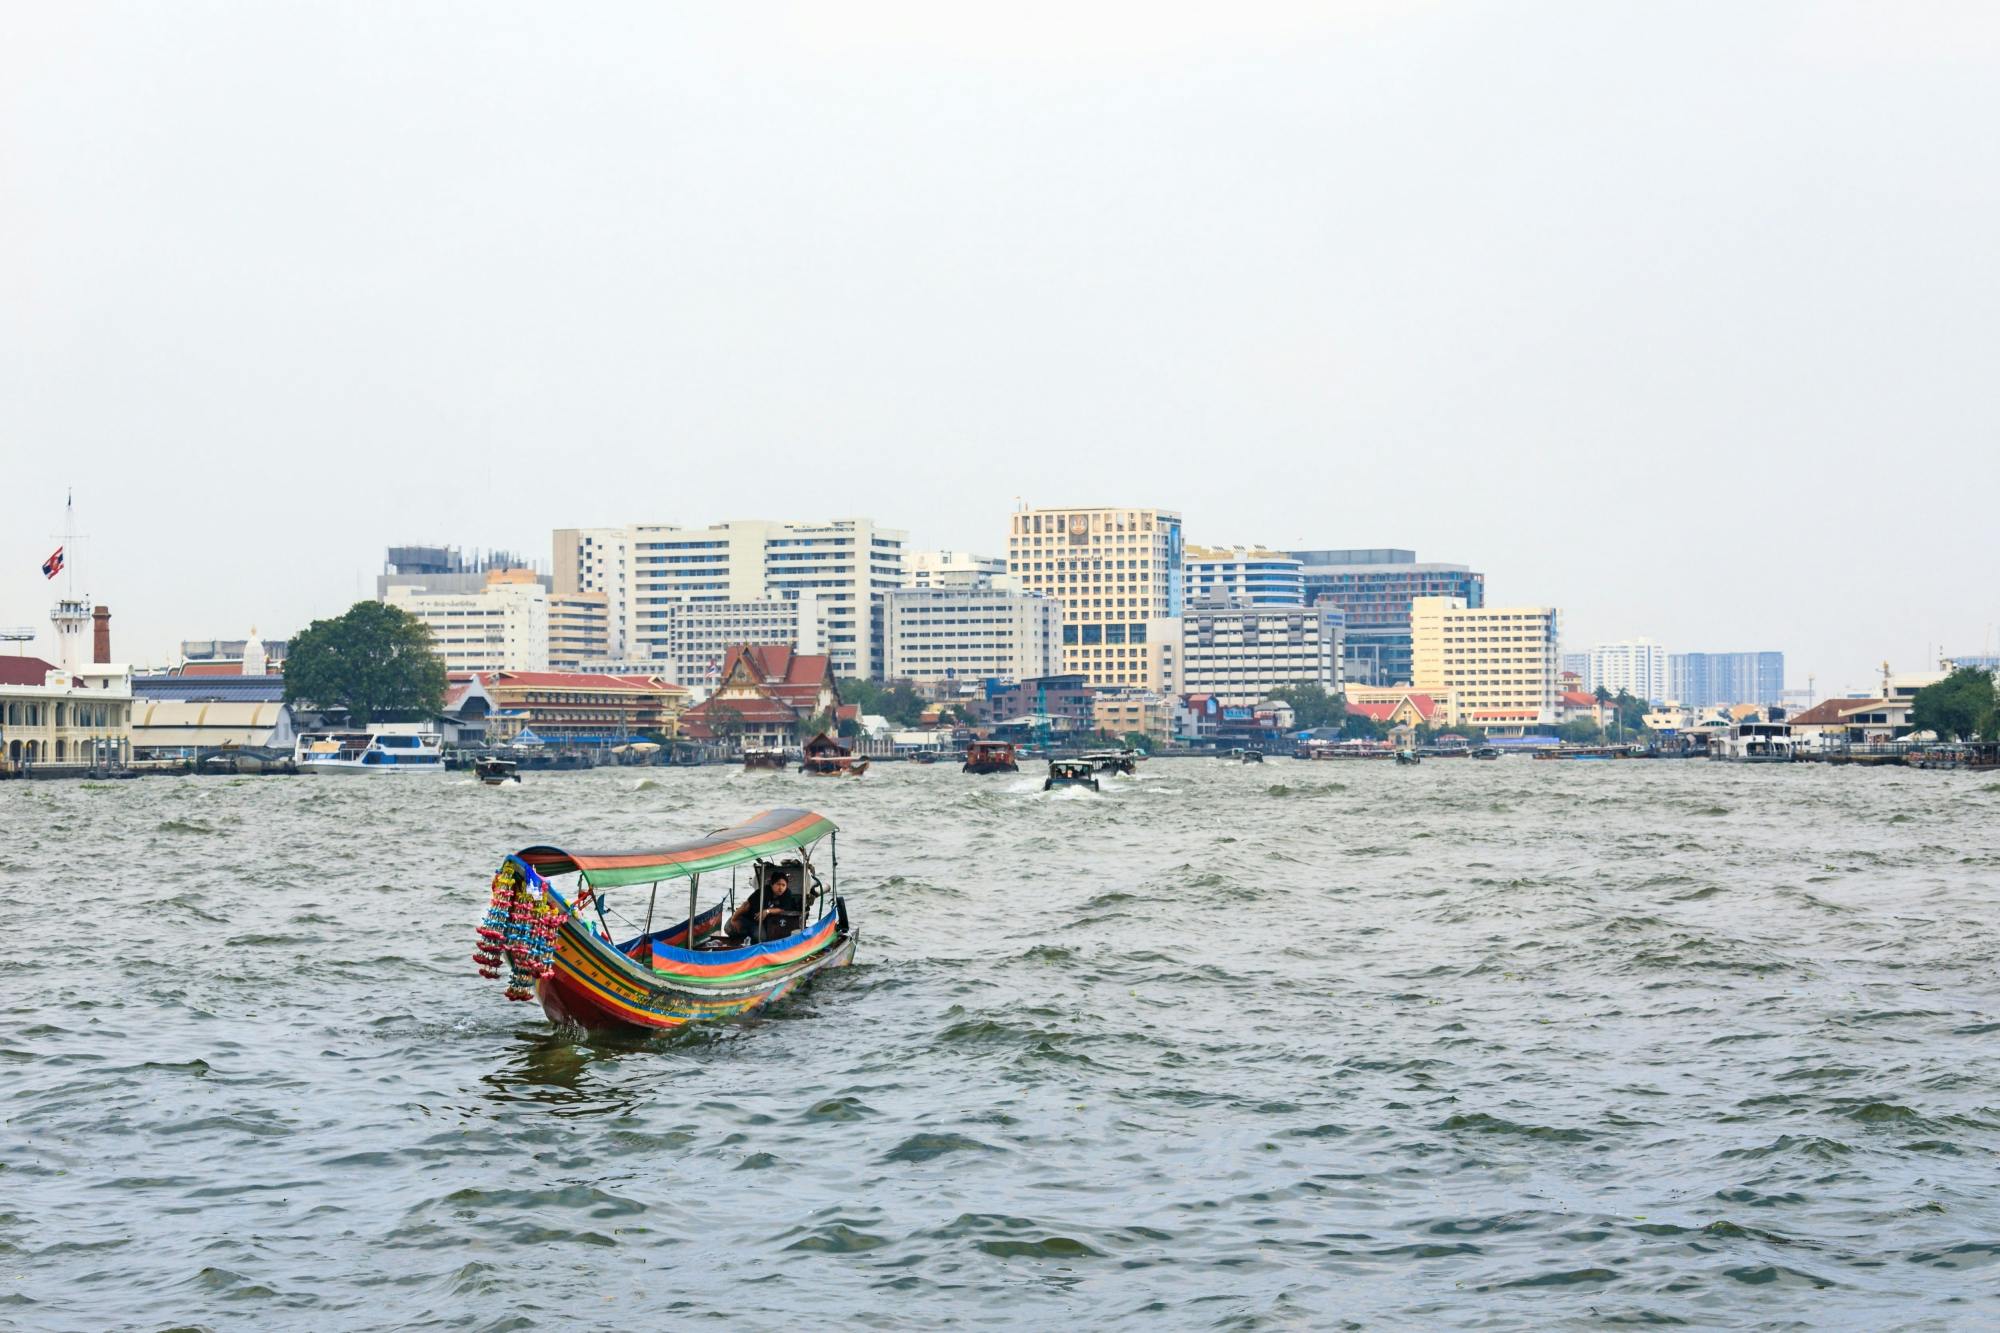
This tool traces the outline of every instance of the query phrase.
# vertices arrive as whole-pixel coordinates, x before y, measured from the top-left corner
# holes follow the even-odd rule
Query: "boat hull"
[[[441,760],[434,763],[365,765],[357,762],[330,760],[302,760],[297,763],[298,772],[331,775],[357,775],[369,776],[389,774],[442,774],[447,770]]]
[[[647,971],[571,925],[564,927],[551,974],[537,984],[537,996],[550,1020],[594,1031],[654,1034],[674,1031],[693,1023],[740,1016],[782,998],[820,972],[851,964],[858,941],[855,931],[835,932],[827,945],[784,967],[735,984],[688,985],[676,982],[671,976]]]

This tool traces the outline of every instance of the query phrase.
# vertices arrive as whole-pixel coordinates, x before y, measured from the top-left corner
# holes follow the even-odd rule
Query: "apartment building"
[[[1420,597],[1411,603],[1412,689],[1438,697],[1449,696],[1454,702],[1452,721],[1506,731],[1552,724],[1559,696],[1558,611],[1552,607],[1467,607],[1460,598]]]
[[[583,663],[605,659],[610,655],[608,600],[604,592],[549,593],[548,603],[549,666],[553,671],[577,672]]]
[[[555,568],[559,588],[584,590],[588,576],[623,588],[610,598],[614,618],[624,606],[625,641],[611,656],[645,661],[669,657],[676,607],[707,604],[742,605],[772,599],[813,598],[814,614],[799,617],[824,627],[824,641],[816,648],[831,657],[836,675],[880,678],[883,660],[881,602],[887,592],[903,586],[906,533],[863,519],[838,519],[815,523],[733,520],[697,529],[664,524],[635,524],[623,529],[567,529],[556,532]]]
[[[434,649],[450,672],[545,671],[549,664],[549,594],[533,571],[522,569],[497,569],[486,572],[483,585],[477,592],[433,592],[418,584],[399,583],[388,586],[382,600],[413,615],[431,631]]]
[[[884,601],[885,675],[918,682],[997,680],[1014,681],[1056,674],[1061,660],[1062,607],[1054,600],[1038,594],[975,586],[911,587],[889,593]]]
[[[1615,695],[1622,690],[1643,701],[1662,702],[1670,698],[1668,674],[1668,655],[1664,647],[1647,638],[1594,645],[1586,654],[1582,685],[1586,693],[1602,688]]]
[[[1092,686],[1168,689],[1178,635],[1169,646],[1154,642],[1163,622],[1177,622],[1182,612],[1185,572],[1180,513],[1153,508],[1028,508],[1011,515],[1007,570],[1019,589],[1049,597],[1061,605],[1063,671],[1082,674]]]
[[[1183,618],[1178,687],[1180,692],[1213,695],[1226,707],[1250,707],[1268,698],[1275,689],[1308,683],[1334,693],[1342,688],[1343,615],[1336,607],[1262,607],[1243,599],[1211,598],[1190,601]]]
[[[555,530],[552,545],[552,591],[559,594],[592,593],[604,596],[606,607],[606,657],[623,658],[631,651],[629,530],[625,528],[575,528]]]
[[[1411,608],[1415,598],[1431,596],[1457,597],[1469,608],[1480,608],[1485,600],[1484,576],[1462,565],[1418,562],[1414,551],[1396,548],[1290,550],[1287,555],[1300,560],[1305,604],[1324,602],[1341,608],[1345,617],[1345,677],[1359,683],[1390,686],[1412,680]]]

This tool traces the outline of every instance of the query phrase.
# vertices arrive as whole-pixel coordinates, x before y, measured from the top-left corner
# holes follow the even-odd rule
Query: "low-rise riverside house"
[[[554,671],[579,671],[586,662],[605,658],[610,654],[609,616],[606,594],[599,592],[549,593],[548,600],[548,666]]]
[[[550,660],[549,594],[536,573],[526,569],[492,569],[481,575],[482,582],[476,591],[434,592],[416,581],[389,584],[381,600],[414,616],[431,632],[434,650],[450,672],[546,671]]]
[[[484,715],[485,739],[502,744],[529,732],[546,742],[561,744],[615,744],[634,736],[657,735],[670,740],[679,736],[687,699],[686,689],[661,677],[613,676],[587,672],[509,671],[474,673],[491,710]],[[471,716],[464,695],[448,690],[446,704],[463,718]]]
[[[1418,693],[1450,692],[1455,702],[1455,723],[1482,727],[1502,735],[1519,734],[1554,723],[1559,684],[1558,610],[1549,606],[1469,607],[1459,598],[1422,597],[1411,603],[1412,687]]]
[[[732,743],[747,749],[781,749],[807,740],[805,731],[818,717],[830,724],[842,718],[843,710],[830,654],[798,654],[789,643],[737,644],[731,649],[711,696],[682,715],[682,733],[692,739]]]
[[[818,604],[811,614],[800,611],[798,634],[820,627],[821,641],[797,640],[801,651],[830,656],[837,676],[880,679],[882,652],[880,603],[886,591],[904,586],[905,533],[862,517],[814,522],[732,520],[697,529],[662,523],[638,523],[621,528],[561,529],[554,533],[555,592],[598,591],[607,595],[612,657],[673,661],[676,608],[813,597]]]
[[[1023,509],[1012,515],[1007,557],[1009,574],[1020,589],[1050,597],[1062,606],[1062,672],[1082,675],[1088,685],[1178,692],[1173,649],[1178,647],[1178,625],[1171,628],[1171,644],[1157,644],[1162,621],[1177,622],[1183,611],[1185,574],[1180,513],[1156,508],[1066,507]]]
[[[1412,728],[1455,723],[1449,708],[1428,694],[1409,691],[1375,691],[1365,700],[1348,699],[1347,711],[1367,718],[1383,728]]]
[[[1096,693],[1092,699],[1094,728],[1100,734],[1119,739],[1135,734],[1163,743],[1172,741],[1176,702],[1172,697],[1148,691],[1108,691]]]
[[[1794,736],[1805,748],[1816,749],[1829,744],[1877,744],[1896,740],[1911,731],[1910,714],[1912,699],[1904,698],[1842,698],[1828,699],[1787,718]]]
[[[1214,547],[1189,544],[1185,549],[1186,597],[1189,603],[1209,599],[1241,600],[1255,606],[1302,607],[1306,605],[1301,559],[1283,552],[1253,547]]]
[[[888,679],[918,682],[919,688],[943,681],[1018,680],[1057,674],[1061,650],[1062,607],[1041,594],[970,585],[939,585],[892,590],[884,598],[885,669]]]
[[[30,775],[41,765],[124,767],[131,760],[132,669],[127,665],[110,662],[109,609],[68,597],[58,600],[51,616],[58,649],[58,663],[27,655],[0,655],[0,776]]]
[[[1227,706],[1251,706],[1268,697],[1275,690],[1294,685],[1315,685],[1331,693],[1340,693],[1343,679],[1343,614],[1333,606],[1262,606],[1243,598],[1208,598],[1189,602],[1183,621],[1177,692],[1213,694]]]

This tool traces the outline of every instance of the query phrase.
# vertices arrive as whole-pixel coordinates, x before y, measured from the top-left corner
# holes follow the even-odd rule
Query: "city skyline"
[[[0,319],[0,423],[11,524],[0,550],[0,622],[41,625],[49,599],[37,571],[77,487],[84,576],[136,656],[157,656],[180,638],[292,630],[368,594],[377,550],[409,539],[511,547],[561,526],[853,514],[909,529],[914,545],[999,553],[1014,503],[1176,508],[1198,544],[1408,548],[1484,570],[1493,602],[1559,605],[1572,647],[1647,635],[1677,651],[1785,650],[1794,686],[1864,688],[1880,665],[1994,650],[2000,534],[1981,522],[1913,525],[1928,477],[1983,495],[1998,474],[1983,354],[2000,340],[2000,140],[2000,16],[1983,7],[1774,4],[1628,14],[1577,1],[1475,12],[1386,0],[1354,7],[1274,6],[1247,17],[1179,8],[1020,11],[1005,25],[941,10],[524,13],[469,44],[454,24],[405,21],[381,30],[333,10],[27,8],[0,49],[0,222],[11,242]]]

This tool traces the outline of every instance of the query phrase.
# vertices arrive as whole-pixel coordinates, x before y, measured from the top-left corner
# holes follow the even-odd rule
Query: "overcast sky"
[[[113,606],[118,656],[163,663],[181,637],[285,633],[368,592],[390,541],[547,549],[553,526],[865,514],[911,530],[914,542],[998,553],[1015,501],[1175,506],[1195,543],[1404,547],[1486,571],[1491,601],[1560,605],[1568,645],[1646,634],[1677,650],[1784,649],[1792,685],[1834,694],[1945,651],[1992,651],[2000,618],[2000,6],[1987,3],[1538,3],[834,5],[2,4],[0,35],[0,624],[45,624],[51,591],[37,573],[76,487],[82,591]]]

